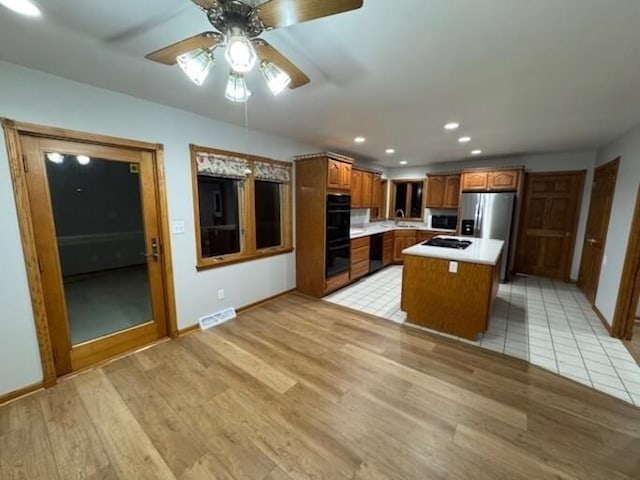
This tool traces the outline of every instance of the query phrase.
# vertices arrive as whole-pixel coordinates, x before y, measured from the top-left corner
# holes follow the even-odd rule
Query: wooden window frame
[[[403,217],[396,217],[395,200],[397,188],[397,184],[407,184],[407,191],[405,199],[405,208],[401,210],[405,212],[404,220],[413,221],[424,221],[424,211],[426,207],[426,178],[422,179],[391,179],[391,190],[388,203],[389,213],[389,218],[394,219]],[[423,192],[421,202],[421,207],[422,217],[406,217],[407,213],[410,209],[412,188],[412,183],[422,183]],[[392,215],[390,209],[393,206],[394,210]]]
[[[260,249],[256,247],[255,187],[254,162],[260,162],[269,163],[286,167],[292,172],[292,164],[264,157],[200,146],[190,145],[195,235],[196,233],[196,254],[197,258],[196,269],[200,271],[207,270],[223,266],[255,260],[272,256],[290,253],[293,251],[293,241],[292,179],[287,183],[279,183],[281,208],[281,245]],[[240,252],[212,257],[203,257],[202,249],[196,152],[210,153],[239,158],[248,161],[251,172],[245,179],[240,181],[239,198]]]

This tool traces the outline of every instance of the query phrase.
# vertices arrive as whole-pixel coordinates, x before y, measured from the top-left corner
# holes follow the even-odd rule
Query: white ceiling
[[[249,127],[289,137],[321,148],[347,152],[393,167],[403,158],[416,165],[466,158],[471,148],[480,148],[488,155],[599,148],[640,121],[640,0],[366,0],[363,9],[265,33],[264,37],[293,61],[312,79],[309,85],[273,98],[254,71],[247,80],[254,94],[248,106]],[[244,123],[244,107],[227,101],[223,95],[227,69],[221,58],[203,88],[193,86],[177,67],[168,67],[145,60],[143,55],[166,45],[211,28],[203,13],[187,0],[132,1],[128,0],[41,0],[42,19],[25,18],[0,7],[0,59],[237,124]],[[471,143],[463,147],[455,141],[460,134],[444,132],[443,123],[454,120],[464,124],[460,132],[474,137]],[[351,139],[359,134],[368,138],[364,145],[355,145]],[[387,146],[397,150],[393,159],[383,154]]]

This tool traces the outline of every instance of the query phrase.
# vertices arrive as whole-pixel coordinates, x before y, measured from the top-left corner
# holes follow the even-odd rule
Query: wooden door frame
[[[611,336],[627,340],[632,339],[635,320],[640,294],[640,188],[639,186],[631,228],[618,295],[615,312],[611,328]]]
[[[27,276],[43,373],[43,386],[50,387],[57,383],[57,379],[48,321],[45,309],[44,290],[38,262],[31,208],[29,201],[20,136],[25,135],[64,141],[71,141],[148,152],[152,154],[157,186],[157,199],[158,223],[163,255],[163,286],[165,294],[165,305],[168,333],[173,338],[177,338],[178,334],[172,263],[171,247],[163,153],[163,145],[52,127],[14,121],[3,117],[1,121],[4,132],[11,175]]]
[[[516,270],[518,260],[518,256],[521,246],[521,242],[524,238],[526,227],[525,221],[523,221],[527,208],[527,203],[529,191],[527,180],[533,176],[537,176],[541,177],[546,176],[575,175],[580,175],[579,197],[577,200],[575,216],[571,231],[571,235],[573,239],[565,266],[564,277],[565,282],[571,282],[571,271],[576,245],[578,241],[577,234],[581,213],[582,200],[584,196],[584,189],[586,176],[588,171],[584,170],[536,172],[525,172],[521,175],[522,187],[522,199],[520,203],[519,214],[520,221],[518,226],[517,233],[514,260],[514,270]]]
[[[614,183],[614,190],[611,204],[605,226],[605,235],[602,246],[603,256],[606,248],[608,236],[608,232],[613,206],[617,181],[617,176],[619,171],[620,157],[618,156],[613,160],[598,166],[594,170],[593,183],[595,186],[595,176],[599,169],[600,170],[611,167],[615,167],[616,173],[616,183]],[[584,255],[585,245],[587,242],[588,230],[593,198],[593,187],[590,196],[590,201],[587,213],[585,228],[585,234],[583,240],[583,247],[579,270],[577,286],[586,294],[583,288],[583,283],[579,280],[581,279],[585,260]],[[596,299],[600,282],[599,278],[601,273],[603,257],[601,258],[600,265],[598,265],[598,273],[596,277],[597,281],[595,287],[595,292],[594,299],[592,303],[592,307],[596,312],[607,329],[609,329],[608,325],[603,316],[597,308],[595,304]]]

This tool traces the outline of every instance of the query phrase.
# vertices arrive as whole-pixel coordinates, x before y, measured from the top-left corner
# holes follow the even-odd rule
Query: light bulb
[[[449,122],[451,123],[447,123],[444,127],[447,131],[448,130],[452,131],[457,129],[460,127],[460,123],[456,122]]]
[[[283,91],[291,82],[291,77],[286,72],[269,60],[263,60],[260,65],[260,70],[267,84],[273,95],[277,95]]]
[[[76,157],[77,161],[79,164],[84,166],[89,164],[91,159],[88,156],[84,155],[77,155]]]
[[[243,75],[230,70],[229,77],[225,93],[225,97],[229,100],[234,102],[243,103],[247,101],[251,93],[248,89]]]
[[[180,67],[185,73],[196,85],[201,86],[204,82],[215,63],[215,60],[212,52],[209,49],[199,48],[176,57],[176,61]]]
[[[225,57],[233,70],[238,73],[246,73],[252,70],[257,60],[257,55],[251,42],[240,28],[233,27],[227,34],[227,47],[225,53]]]
[[[50,152],[46,154],[47,159],[53,163],[58,164],[62,164],[64,161],[64,156],[61,154],[57,152]]]
[[[41,16],[41,10],[29,0],[0,0],[0,4],[18,13],[28,16]]]
[[[471,141],[471,137],[465,136],[461,137],[458,140],[459,143],[467,143]]]

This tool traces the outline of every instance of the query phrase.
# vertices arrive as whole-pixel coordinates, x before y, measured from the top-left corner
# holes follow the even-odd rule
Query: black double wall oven
[[[326,215],[326,261],[325,278],[330,278],[350,270],[350,217],[351,199],[350,195],[327,194]]]

